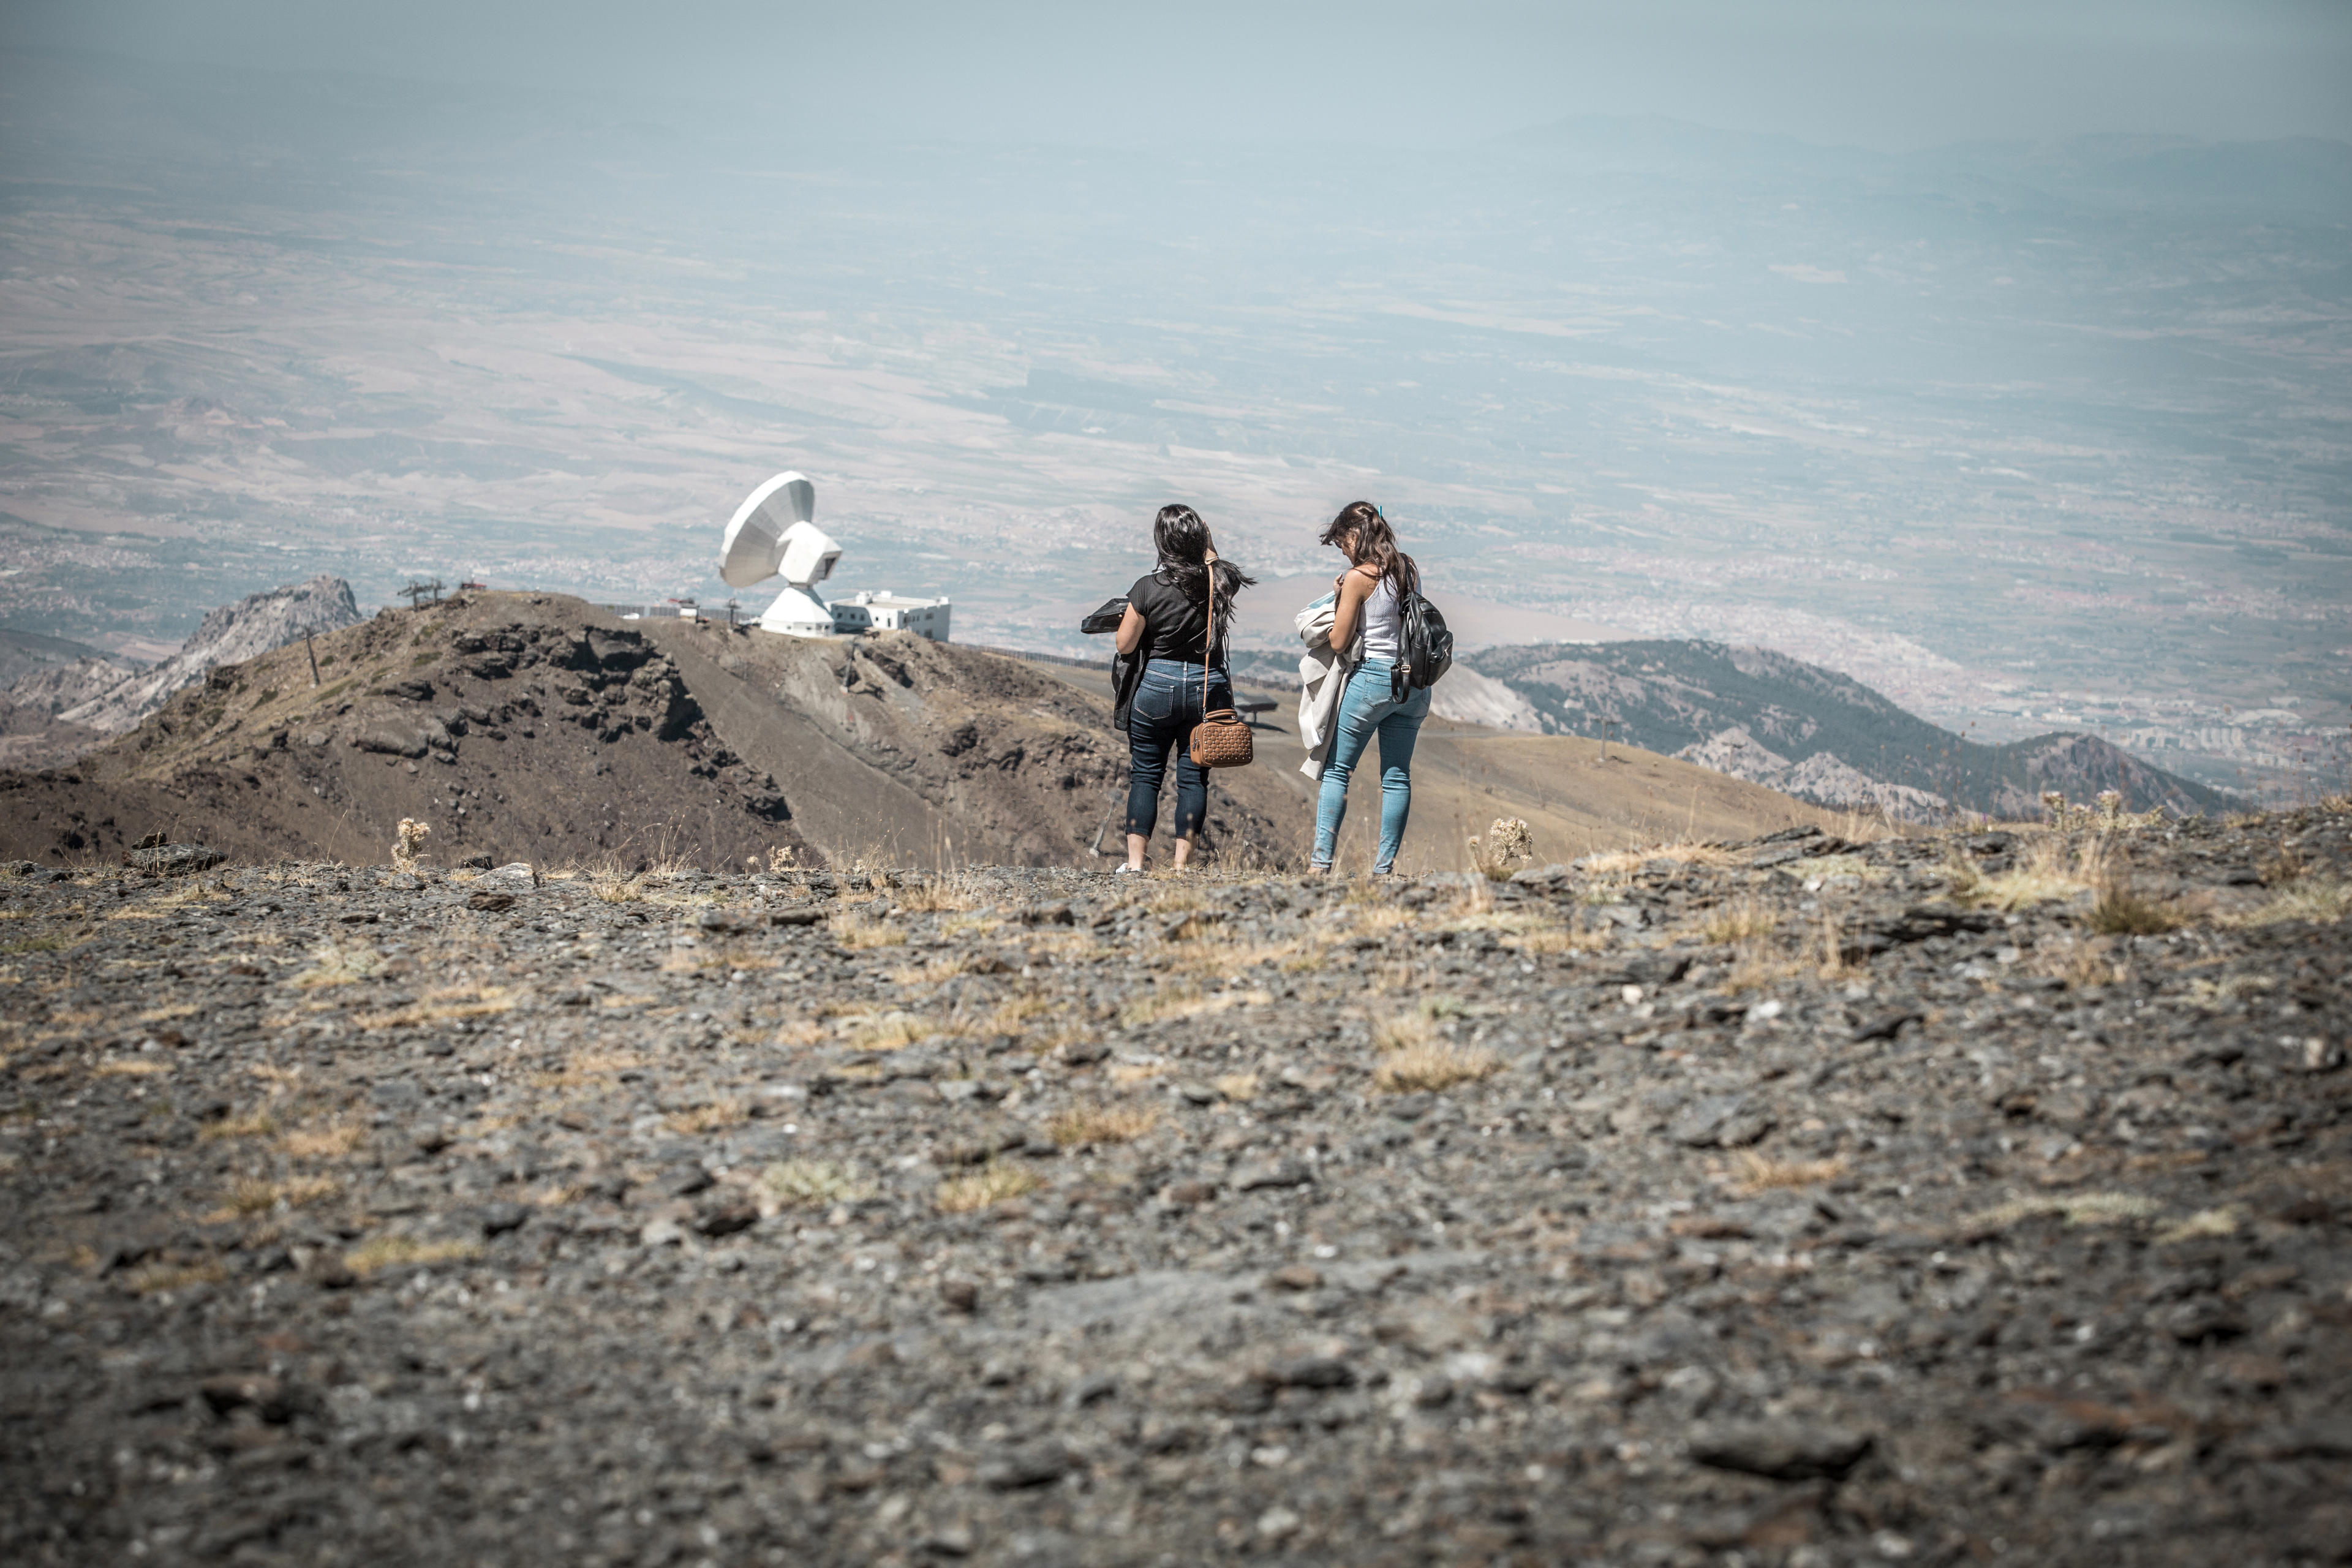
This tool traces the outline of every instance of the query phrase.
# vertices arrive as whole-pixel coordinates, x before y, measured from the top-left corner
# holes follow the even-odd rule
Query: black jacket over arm
[[[1114,729],[1123,733],[1128,727],[1132,700],[1146,661],[1140,658],[1115,653],[1111,663]],[[1083,619],[1079,629],[1087,636],[1116,632],[1129,604],[1124,595],[1110,600]]]

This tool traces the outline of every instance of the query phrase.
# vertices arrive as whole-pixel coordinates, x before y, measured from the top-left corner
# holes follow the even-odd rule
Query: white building
[[[830,605],[834,630],[840,635],[856,635],[871,631],[906,630],[941,643],[950,640],[950,599],[946,596],[931,599],[898,596],[887,590],[861,591],[855,595],[833,601]]]

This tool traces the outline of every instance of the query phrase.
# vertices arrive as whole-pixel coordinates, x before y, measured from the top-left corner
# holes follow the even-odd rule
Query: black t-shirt
[[[1164,583],[1152,574],[1137,580],[1129,595],[1129,605],[1144,617],[1147,630],[1136,656],[1144,659],[1170,659],[1192,664],[1203,663],[1208,624],[1205,592],[1197,599],[1181,587]],[[1225,643],[1224,626],[1218,626],[1218,643]]]

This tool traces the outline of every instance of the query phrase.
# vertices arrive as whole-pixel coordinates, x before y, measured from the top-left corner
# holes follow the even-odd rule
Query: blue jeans
[[[1410,765],[1419,731],[1431,708],[1430,689],[1411,690],[1402,703],[1391,700],[1391,661],[1367,659],[1352,672],[1335,721],[1336,731],[1322,776],[1318,806],[1313,863],[1317,868],[1327,868],[1333,861],[1338,836],[1345,816],[1349,779],[1375,731],[1379,734],[1381,768],[1381,821],[1375,874],[1391,871],[1408,820],[1411,801]]]
[[[1130,703],[1129,728],[1132,767],[1125,832],[1147,837],[1152,834],[1171,750],[1180,747],[1173,831],[1179,838],[1193,837],[1204,822],[1207,806],[1207,773],[1190,760],[1188,741],[1208,710],[1231,707],[1233,701],[1227,672],[1218,668],[1206,672],[1207,701],[1203,707],[1203,667],[1162,658],[1148,662]]]

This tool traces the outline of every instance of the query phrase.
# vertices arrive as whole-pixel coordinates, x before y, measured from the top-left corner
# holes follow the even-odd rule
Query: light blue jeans
[[[1318,869],[1328,868],[1334,858],[1338,836],[1344,820],[1349,778],[1375,732],[1379,735],[1381,769],[1381,813],[1380,844],[1373,872],[1385,875],[1391,870],[1408,821],[1411,800],[1410,766],[1419,731],[1430,710],[1431,693],[1427,688],[1412,690],[1402,703],[1391,700],[1391,662],[1368,659],[1352,672],[1335,721],[1336,731],[1321,781],[1312,864]]]

